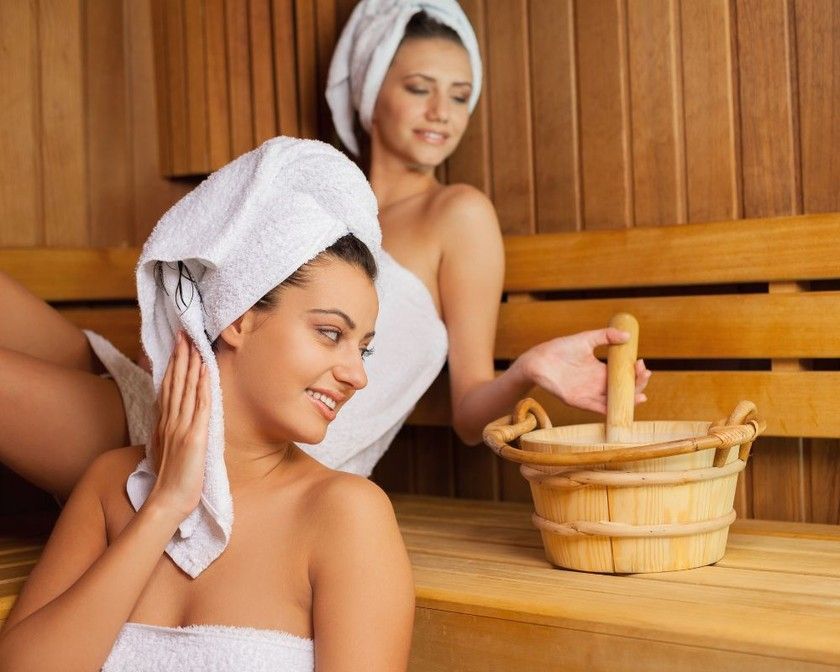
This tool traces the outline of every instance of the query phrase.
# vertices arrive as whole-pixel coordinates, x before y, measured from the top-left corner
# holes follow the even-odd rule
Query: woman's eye
[[[338,342],[341,334],[340,330],[328,328],[318,328],[318,332],[325,336],[334,342]]]
[[[410,87],[406,87],[406,88],[410,93],[420,95],[429,93],[430,92],[426,89],[415,87],[414,87],[408,86]]]
[[[374,349],[370,347],[368,348],[364,348],[360,349],[360,351],[362,359],[366,359],[374,354]]]
[[[454,101],[460,104],[465,104],[467,103],[469,99],[468,97],[463,97],[457,96],[452,98]]]

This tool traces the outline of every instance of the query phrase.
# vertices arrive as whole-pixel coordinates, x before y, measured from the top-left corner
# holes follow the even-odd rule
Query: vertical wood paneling
[[[833,0],[798,0],[795,5],[795,16],[797,53],[803,212],[840,211],[840,114],[837,109],[840,102],[840,4]],[[811,521],[825,523],[840,524],[840,440],[810,440],[805,442],[808,460],[807,493]]]
[[[293,0],[273,0],[272,7],[272,13],[274,44],[274,67],[276,82],[276,104],[279,120],[279,132],[283,135],[297,136],[299,132],[299,123],[296,97],[288,93],[296,90],[296,65]]]
[[[414,492],[421,495],[438,496],[454,496],[455,492],[453,465],[453,451],[451,433],[447,428],[425,427],[413,427],[412,432],[413,455],[415,479]]]
[[[131,240],[133,227],[131,220],[133,195],[131,191],[129,170],[131,165],[127,127],[126,74],[123,4],[110,0],[86,0],[85,32],[86,36],[85,72],[86,76],[88,173],[90,203],[90,246],[117,246],[126,244]]]
[[[227,59],[229,75],[230,124],[232,156],[236,157],[254,148],[253,117],[251,99],[251,77],[249,48],[248,13],[247,3],[236,0],[226,0],[225,5],[226,25]]]
[[[809,465],[808,494],[811,514],[810,520],[817,523],[840,524],[840,440],[821,440],[811,439],[809,449]]]
[[[250,0],[249,7],[252,87],[254,122],[254,144],[258,145],[277,134],[277,122],[275,104],[271,22],[269,0]]]
[[[207,99],[207,54],[205,44],[205,0],[184,0],[183,19],[184,30],[183,35],[185,39],[184,52],[186,71],[187,150],[188,165],[197,168],[202,172],[210,172]]]
[[[491,89],[498,93],[490,96],[489,111],[493,122],[490,126],[493,195],[503,231],[509,234],[533,233],[535,229],[531,111],[529,84],[528,25],[527,7],[524,0],[511,0],[502,3],[490,2],[485,5],[488,44],[504,44],[506,49],[490,49],[487,66]]]
[[[636,226],[685,223],[686,218],[684,137],[679,24],[679,9],[677,0],[628,0],[628,31],[633,170],[633,196]]]
[[[155,67],[152,44],[152,14],[149,0],[125,0],[128,69],[129,79],[129,127],[131,140],[133,208],[133,230],[130,244],[141,245],[158,219],[171,205],[192,188],[192,182],[166,180],[161,174],[159,155],[157,102],[154,80]],[[96,189],[95,185],[89,185],[90,189]]]
[[[310,0],[295,0],[296,59],[297,63],[299,129],[301,137],[310,138],[318,138],[317,117],[318,101],[322,93],[317,87],[317,32],[316,27],[315,4]]]
[[[25,246],[38,244],[41,239],[41,188],[38,161],[40,139],[35,133],[39,125],[38,84],[38,70],[37,20],[34,3],[28,2],[0,2],[0,79],[3,89],[3,103],[0,107],[0,204],[4,220],[0,230],[0,245]]]
[[[168,92],[167,49],[165,0],[150,0],[152,34],[154,42],[154,61],[156,105],[158,111],[157,120],[160,169],[163,175],[172,175],[172,139],[170,135],[170,104]]]
[[[538,232],[552,232],[581,230],[582,212],[577,106],[577,92],[573,0],[536,0],[530,4],[531,69],[534,133],[533,138],[537,228]]]
[[[796,3],[796,23],[799,76],[799,97],[803,204],[805,212],[840,211],[840,4],[835,0],[801,0]]]
[[[414,462],[412,437],[413,427],[403,427],[397,435],[389,448],[373,470],[372,478],[381,487],[389,492],[400,493],[414,493]]]
[[[500,495],[500,460],[482,444],[477,446],[466,446],[455,437],[453,442],[454,460],[455,496],[460,498],[494,500],[498,500]]]
[[[188,104],[186,74],[186,60],[184,38],[184,6],[182,0],[171,2],[161,1],[160,17],[163,33],[163,47],[165,51],[163,82],[166,86],[165,95],[168,101],[168,124],[167,133],[170,145],[169,157],[169,169],[176,174],[183,173],[189,164]]]
[[[743,189],[745,218],[797,213],[798,179],[793,80],[791,65],[791,31],[788,3],[784,0],[737,0],[738,57],[739,65]]]
[[[211,169],[215,169],[227,163],[233,158],[231,148],[230,104],[228,92],[228,69],[226,51],[224,0],[205,0],[205,31],[207,70],[206,75],[207,105],[208,158]]]
[[[681,29],[683,72],[683,94],[686,155],[687,217],[689,222],[719,221],[740,216],[739,145],[737,123],[737,84],[734,78],[732,8],[729,0],[683,0],[681,4]]]
[[[492,173],[490,163],[489,134],[489,118],[488,101],[491,95],[492,85],[488,80],[487,65],[487,56],[489,52],[486,45],[485,12],[483,0],[462,0],[461,5],[473,25],[483,58],[484,68],[484,77],[481,96],[471,116],[469,124],[457,149],[446,163],[447,182],[452,183],[463,183],[470,184],[492,197]]]
[[[317,90],[319,94],[317,98],[317,121],[320,139],[331,138],[332,130],[329,107],[323,94],[325,90],[333,49],[338,37],[337,12],[335,0],[316,0],[317,50]]]
[[[777,216],[800,212],[797,132],[796,81],[792,64],[794,59],[790,4],[784,0],[740,0],[736,3],[742,159],[743,213],[745,217]],[[807,513],[803,493],[805,475],[803,445],[801,440],[766,438],[756,444],[752,459],[753,513],[754,517],[787,520],[804,520]],[[774,363],[774,369],[789,363]]]
[[[626,21],[624,0],[577,0],[576,5],[576,21],[580,126],[584,229],[625,227],[633,225],[632,179],[627,72]]]
[[[86,200],[78,197],[86,192],[85,139],[84,135],[85,125],[83,91],[83,61],[80,2],[76,0],[41,0],[39,15],[41,127],[41,144],[43,179],[44,243],[49,245],[84,246],[88,241],[88,216]]]

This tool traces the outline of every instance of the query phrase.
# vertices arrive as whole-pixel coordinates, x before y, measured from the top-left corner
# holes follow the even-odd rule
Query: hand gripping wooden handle
[[[635,400],[635,363],[637,358],[639,329],[637,320],[629,313],[618,313],[610,320],[610,326],[630,333],[630,338],[626,343],[608,346],[608,372],[606,437],[608,443],[633,443],[632,431]]]

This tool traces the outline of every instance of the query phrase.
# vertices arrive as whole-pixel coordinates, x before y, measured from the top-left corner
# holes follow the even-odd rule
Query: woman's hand
[[[155,433],[153,447],[158,478],[149,499],[161,504],[184,518],[198,505],[202,491],[207,444],[210,407],[210,393],[206,365],[202,363],[198,350],[187,339],[183,334],[179,332],[161,387],[159,401],[160,414]]]
[[[520,368],[523,375],[530,381],[556,396],[568,405],[587,410],[606,413],[607,391],[607,366],[595,357],[594,351],[597,346],[625,343],[629,337],[628,333],[612,328],[605,328],[553,339],[533,347],[518,358],[512,366]],[[640,403],[647,400],[643,393],[651,374],[641,359],[636,362],[635,402]]]

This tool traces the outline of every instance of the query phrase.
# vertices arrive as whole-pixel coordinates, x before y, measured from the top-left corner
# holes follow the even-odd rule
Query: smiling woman
[[[367,479],[326,468],[295,444],[320,441],[346,402],[368,383],[363,361],[369,350],[379,307],[374,283],[379,235],[374,199],[360,171],[337,151],[318,142],[276,138],[214,174],[162,218],[144,246],[137,272],[144,347],[151,360],[160,413],[148,446],[112,450],[97,458],[74,490],[39,561],[0,633],[0,670],[202,670],[215,671],[284,669],[292,672],[328,669],[401,670],[406,666],[413,619],[414,593],[408,558],[387,496]]]

